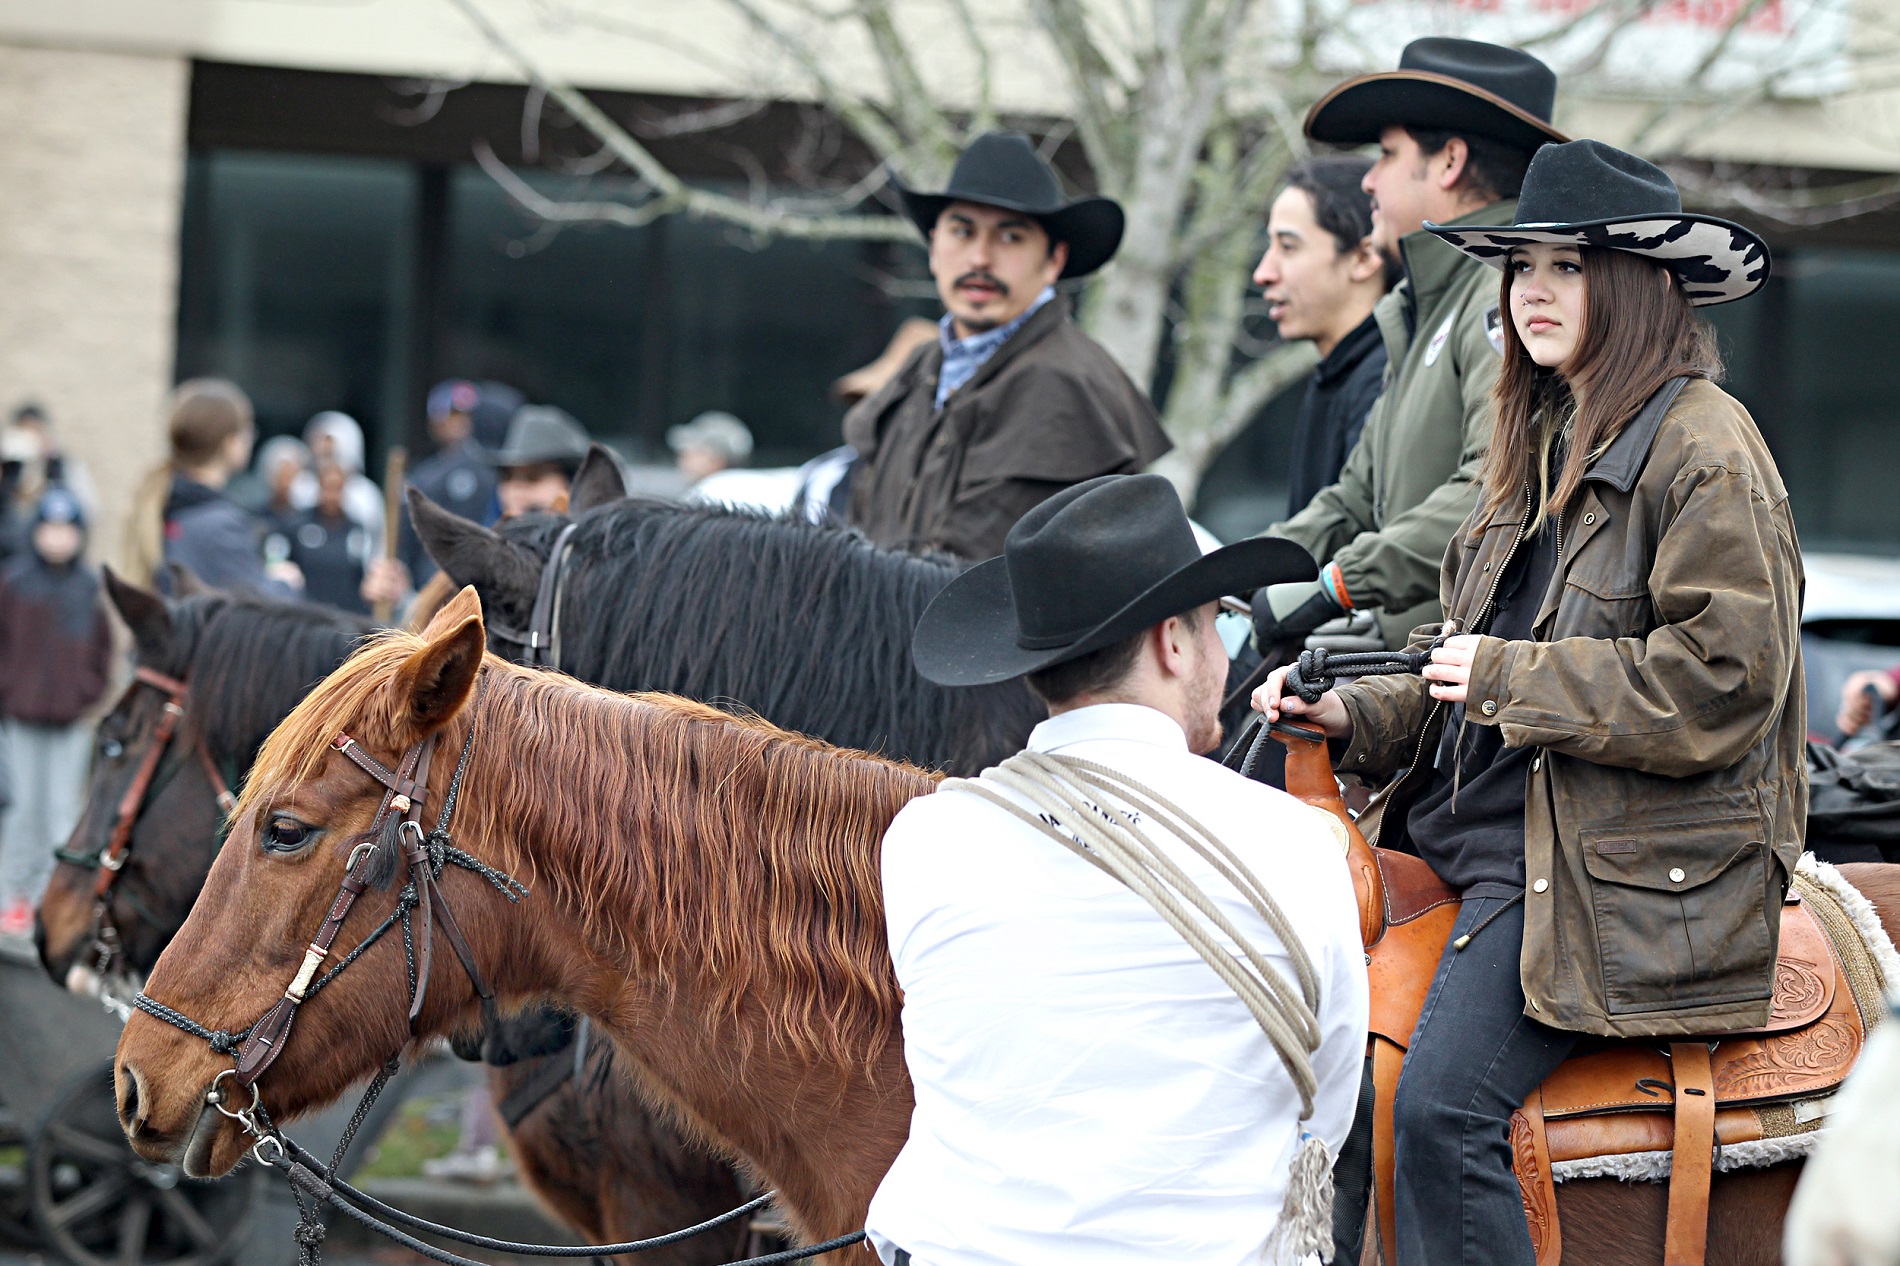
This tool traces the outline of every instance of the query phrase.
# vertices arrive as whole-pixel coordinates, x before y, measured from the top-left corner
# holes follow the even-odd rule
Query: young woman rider
[[[1749,414],[1719,387],[1715,341],[1691,310],[1758,290],[1770,268],[1765,244],[1742,227],[1682,212],[1674,183],[1649,163],[1588,139],[1541,149],[1529,168],[1515,226],[1431,229],[1451,245],[1503,270],[1500,372],[1480,503],[1446,553],[1440,590],[1448,622],[1414,632],[1415,650],[1442,636],[1422,677],[1368,677],[1304,705],[1276,673],[1254,696],[1257,709],[1318,724],[1333,740],[1341,771],[1392,782],[1360,822],[1377,844],[1419,853],[1464,899],[1404,1063],[1395,1104],[1397,1260],[1407,1266],[1534,1261],[1507,1140],[1510,1115],[1586,1034],[1664,1038],[1754,1027],[1767,1019],[1781,900],[1800,850],[1805,814],[1805,710],[1798,628],[1803,575],[1786,490]]]

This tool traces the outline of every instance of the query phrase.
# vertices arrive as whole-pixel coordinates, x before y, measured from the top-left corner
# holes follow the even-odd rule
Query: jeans
[[[0,903],[8,904],[21,899],[37,904],[54,866],[54,850],[66,843],[80,815],[87,780],[94,726],[88,721],[64,726],[45,726],[7,719],[4,723],[9,750],[14,798],[0,819]]]
[[[1523,904],[1495,896],[1464,899],[1451,940],[1480,928],[1462,952],[1447,942],[1403,1064],[1394,1104],[1396,1143],[1395,1214],[1399,1266],[1451,1266],[1454,1262],[1492,1266],[1534,1266],[1535,1257],[1512,1164],[1509,1117],[1574,1048],[1578,1035],[1554,1029],[1526,1016],[1519,964],[1524,925]]]

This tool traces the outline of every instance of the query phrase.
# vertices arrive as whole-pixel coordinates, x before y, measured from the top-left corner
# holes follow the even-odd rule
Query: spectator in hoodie
[[[170,455],[142,484],[129,517],[126,556],[132,579],[166,589],[170,584],[163,565],[177,562],[211,586],[290,597],[302,589],[302,580],[294,565],[284,561],[265,565],[261,523],[223,492],[234,475],[248,466],[254,435],[252,406],[244,392],[228,380],[207,378],[186,381],[174,390],[169,426]]]
[[[306,425],[302,436],[311,456],[311,465],[292,482],[291,501],[296,510],[308,510],[316,505],[318,497],[317,469],[326,462],[340,466],[345,476],[343,511],[367,536],[370,557],[381,557],[383,550],[385,506],[381,488],[365,475],[365,442],[361,425],[348,414],[332,410],[315,414]]]
[[[104,697],[109,683],[112,640],[97,574],[82,562],[86,522],[77,496],[57,483],[46,487],[32,514],[26,548],[0,571],[0,712],[10,754],[14,798],[0,825],[0,934],[22,936],[31,932],[33,911],[53,865],[53,850],[66,840],[78,818],[89,759],[91,724],[86,715]]]

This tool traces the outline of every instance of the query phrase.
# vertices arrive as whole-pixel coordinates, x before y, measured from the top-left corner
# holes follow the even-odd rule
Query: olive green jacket
[[[1714,383],[1680,379],[1660,390],[1595,463],[1562,520],[1557,568],[1535,619],[1536,642],[1482,638],[1468,689],[1468,723],[1499,726],[1507,746],[1538,748],[1527,784],[1525,928],[1520,968],[1530,1016],[1566,1030],[1631,1037],[1696,1034],[1754,1028],[1768,1018],[1781,903],[1804,839],[1807,802],[1806,713],[1799,626],[1804,576],[1786,491],[1752,418]],[[1412,768],[1379,795],[1360,823],[1384,847],[1402,847],[1406,814],[1430,771],[1417,755],[1434,743],[1450,708],[1432,703],[1422,677],[1365,678],[1339,690],[1354,725],[1338,767],[1376,780]],[[1473,514],[1451,543],[1442,567],[1441,601],[1461,631],[1484,631],[1493,590],[1528,522],[1529,489],[1495,515]],[[1413,647],[1427,645],[1440,626],[1415,629]]]
[[[1478,473],[1490,434],[1490,394],[1501,362],[1495,341],[1501,274],[1421,230],[1401,240],[1407,276],[1374,310],[1389,355],[1384,388],[1336,483],[1323,490],[1298,515],[1267,530],[1305,546],[1318,561],[1335,560],[1355,606],[1378,610],[1388,646],[1400,646],[1413,625],[1437,620],[1438,570],[1446,545],[1476,502]],[[1509,224],[1516,216],[1513,198],[1461,217],[1452,224]]]

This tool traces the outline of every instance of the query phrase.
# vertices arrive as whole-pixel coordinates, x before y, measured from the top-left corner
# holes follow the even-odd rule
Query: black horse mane
[[[937,687],[918,678],[908,653],[912,632],[925,606],[960,569],[952,558],[880,550],[854,531],[748,510],[624,499],[580,516],[564,576],[559,628],[562,671],[613,690],[662,690],[747,712],[833,743],[962,773],[974,773],[1019,749],[1041,712],[1020,682],[961,691]],[[537,514],[502,526],[507,538],[545,559],[565,520]],[[509,594],[503,608],[524,623],[534,595]]]
[[[181,667],[191,692],[182,737],[191,743],[202,739],[214,759],[239,775],[249,767],[264,739],[318,681],[330,674],[375,627],[367,619],[320,605],[249,597],[204,595],[170,603],[176,643],[184,643],[180,619],[195,621],[188,662]],[[207,604],[189,616],[193,604]]]

